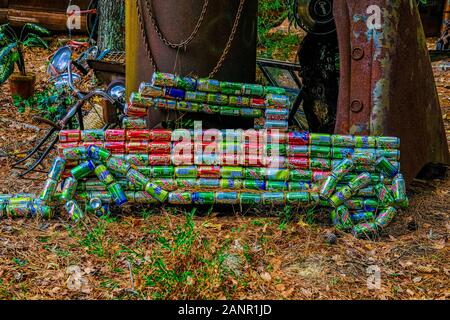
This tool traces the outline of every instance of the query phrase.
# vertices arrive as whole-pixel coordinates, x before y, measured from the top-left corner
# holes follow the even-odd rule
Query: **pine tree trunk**
[[[124,51],[125,43],[125,13],[124,4],[125,0],[99,0],[98,5],[99,19],[98,42],[100,50],[110,49],[112,51]]]

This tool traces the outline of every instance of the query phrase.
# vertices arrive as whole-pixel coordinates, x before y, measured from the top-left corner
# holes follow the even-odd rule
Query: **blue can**
[[[165,90],[165,95],[168,97],[174,98],[178,100],[184,100],[186,93],[186,91],[182,89],[167,87]]]
[[[239,204],[239,194],[236,192],[216,192],[215,195],[215,203],[220,204]]]

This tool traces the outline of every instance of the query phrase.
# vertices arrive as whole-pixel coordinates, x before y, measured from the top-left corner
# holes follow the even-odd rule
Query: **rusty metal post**
[[[426,165],[433,163],[449,164],[449,152],[435,83],[418,9],[415,1],[405,0],[334,0],[334,7],[340,54],[341,70],[336,133],[362,135],[391,135],[401,137],[402,170],[410,183]],[[380,25],[376,25],[378,12]]]

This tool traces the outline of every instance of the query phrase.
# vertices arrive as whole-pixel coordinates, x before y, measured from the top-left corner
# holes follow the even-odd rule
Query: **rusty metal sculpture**
[[[334,0],[334,9],[340,52],[341,72],[336,129],[336,133],[366,134],[371,135],[392,135],[401,137],[402,169],[408,181],[414,179],[423,168],[432,163],[449,164],[449,152],[433,74],[427,49],[425,36],[415,2],[407,0]],[[381,13],[380,18],[374,16]]]

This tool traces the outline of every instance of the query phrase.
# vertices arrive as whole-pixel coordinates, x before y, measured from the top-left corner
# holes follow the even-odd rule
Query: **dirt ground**
[[[63,216],[50,221],[0,220],[0,299],[280,299],[450,299],[450,259],[448,247],[450,223],[450,178],[442,180],[428,181],[416,181],[408,191],[411,201],[410,208],[401,212],[399,216],[377,241],[365,241],[354,239],[351,235],[339,233],[336,244],[327,244],[324,236],[333,230],[323,215],[317,213],[312,224],[310,214],[299,212],[293,215],[287,212],[243,211],[236,207],[227,214],[204,210],[167,208],[145,208],[129,210],[114,218],[98,219],[91,216],[78,225],[73,225]],[[43,136],[45,127],[34,124],[31,120],[32,112],[19,113],[10,101],[8,84],[0,87],[0,193],[39,192],[43,181],[20,180],[10,167],[11,161],[7,156],[23,152],[39,137]],[[433,64],[448,138],[450,141],[450,70],[444,70],[444,61]],[[27,58],[28,67],[38,73],[38,89],[45,85],[46,58],[51,51],[32,49]]]

